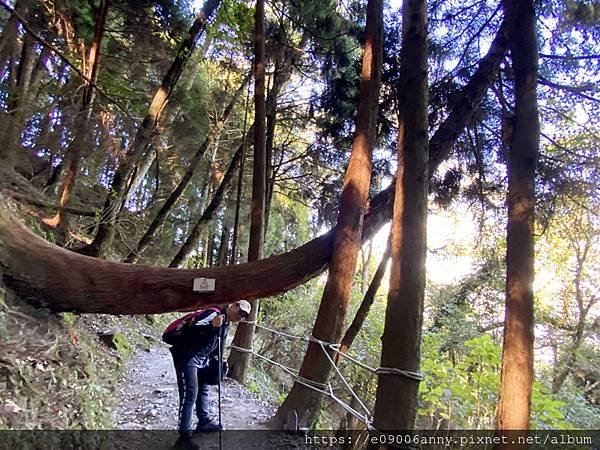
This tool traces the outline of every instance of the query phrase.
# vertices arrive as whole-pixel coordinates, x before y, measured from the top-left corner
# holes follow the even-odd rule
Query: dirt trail
[[[120,393],[120,404],[114,414],[114,420],[119,430],[133,430],[117,436],[117,440],[112,442],[110,448],[117,450],[157,450],[172,449],[177,437],[177,413],[179,401],[176,378],[171,355],[166,347],[160,346],[147,351],[138,350],[126,365],[126,378],[122,385]],[[275,414],[276,407],[265,402],[233,380],[228,378],[221,385],[222,422],[225,428],[225,432],[202,433],[194,436],[194,441],[201,449],[230,450],[296,449],[321,448],[306,445],[306,436],[302,434],[268,430],[263,424]],[[213,386],[210,394],[211,412],[214,420],[218,420],[217,387]]]
[[[166,347],[159,346],[148,351],[138,350],[126,365],[126,380],[122,383],[120,404],[114,414],[114,420],[119,430],[140,430],[140,432],[129,432],[116,442],[111,442],[111,448],[126,450],[171,449],[178,435],[177,428],[178,393],[171,355]],[[203,449],[225,450],[306,449],[304,436],[277,431],[268,431],[262,424],[275,413],[275,407],[266,403],[231,379],[227,379],[221,384],[222,420],[226,431],[222,432],[204,433],[194,436],[194,441]],[[216,386],[211,388],[211,411],[214,419],[218,421],[217,390]]]
[[[114,418],[119,429],[126,430],[177,430],[178,395],[176,379],[170,353],[166,347],[160,346],[147,351],[138,350],[126,365],[126,379],[120,393],[121,399]],[[264,422],[276,412],[274,407],[259,399],[256,395],[249,392],[236,382],[228,378],[221,385],[222,422],[226,430],[251,430],[263,428],[260,424]],[[211,388],[211,411],[214,420],[218,420],[217,387]]]

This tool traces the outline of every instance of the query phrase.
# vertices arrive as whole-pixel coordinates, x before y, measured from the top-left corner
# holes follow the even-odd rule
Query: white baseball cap
[[[234,303],[239,306],[240,311],[244,312],[247,315],[249,315],[251,310],[251,306],[249,302],[245,300],[240,300]]]

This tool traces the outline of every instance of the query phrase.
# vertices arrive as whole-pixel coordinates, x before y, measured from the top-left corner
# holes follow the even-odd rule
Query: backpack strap
[[[206,325],[211,321],[208,321],[208,317],[210,317],[210,313],[208,316],[202,319],[198,320],[194,320],[191,324],[192,325],[196,325],[200,323],[198,322],[204,322],[199,324],[201,325]],[[216,307],[211,307],[201,311],[198,315],[199,315],[207,311],[212,311],[217,313],[218,314],[222,314],[222,312],[220,308]]]

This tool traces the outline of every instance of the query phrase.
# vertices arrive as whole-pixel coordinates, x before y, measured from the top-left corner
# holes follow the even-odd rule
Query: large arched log
[[[81,255],[61,248],[48,242],[31,232],[15,215],[6,197],[0,197],[0,268],[4,283],[21,297],[41,306],[57,311],[73,311],[89,313],[144,314],[191,310],[203,305],[230,302],[239,299],[257,299],[284,292],[305,282],[323,272],[327,267],[330,259],[332,238],[335,229],[287,253],[273,256],[259,261],[230,266],[190,270],[145,266],[115,262]],[[373,199],[371,210],[365,221],[364,239],[371,237],[390,217],[390,202],[393,194],[391,186]],[[198,277],[215,279],[215,291],[210,293],[197,293],[192,290],[193,280]]]
[[[54,310],[117,314],[142,314],[192,310],[202,305],[228,302],[243,298],[254,299],[275,295],[296,287],[323,272],[328,266],[334,229],[290,252],[254,262],[231,266],[192,270],[141,266],[107,261],[73,253],[51,244],[29,231],[21,222],[14,218],[6,197],[0,196],[0,269],[3,281],[22,297]],[[432,137],[429,144],[430,160],[429,171],[430,177],[441,162],[447,158],[458,135],[473,118],[478,105],[495,76],[498,67],[507,48],[504,23],[498,31],[486,56],[481,60],[478,68],[462,91],[445,120]],[[369,212],[365,217],[362,240],[367,240],[386,222],[390,220],[394,181],[371,200]],[[192,291],[193,279],[199,277],[216,278],[216,292],[199,294]]]

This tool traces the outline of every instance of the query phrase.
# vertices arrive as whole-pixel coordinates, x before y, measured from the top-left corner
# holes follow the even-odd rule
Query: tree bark
[[[270,209],[276,176],[273,158],[278,101],[281,90],[287,84],[291,77],[293,72],[293,64],[297,56],[301,54],[309,39],[309,33],[305,32],[297,45],[286,42],[281,42],[275,61],[272,85],[268,92],[266,100],[266,117],[265,158],[266,162],[265,199],[265,218],[264,233],[266,237],[268,228]],[[285,39],[282,35],[281,39]]]
[[[198,221],[191,231],[188,237],[178,252],[169,265],[169,267],[179,267],[189,256],[198,242],[203,228],[212,218],[220,205],[240,162],[242,153],[243,146],[241,144],[233,157],[225,174],[213,196],[208,206],[206,207]]]
[[[21,142],[21,135],[28,106],[28,93],[29,83],[33,67],[35,54],[34,47],[35,41],[29,34],[25,34],[22,45],[16,75],[16,84],[13,90],[9,92],[8,97],[6,101],[7,105],[8,113],[4,123],[6,123],[6,132],[3,137],[4,146],[7,147],[5,151],[11,155],[11,159],[13,163],[13,167],[17,167],[19,172],[25,174],[28,170],[23,164],[24,160]]]
[[[179,183],[165,202],[134,249],[132,249],[125,259],[124,262],[136,262],[150,242],[155,233],[162,224],[172,208],[179,199],[189,184],[198,166],[206,151],[214,141],[224,126],[235,105],[242,94],[250,78],[245,78],[222,114],[208,132],[205,139],[196,152],[189,164],[187,169]]]
[[[360,290],[361,294],[365,295],[368,288],[367,286],[367,282],[369,275],[369,264],[371,259],[373,248],[373,243],[371,240],[367,246],[367,251],[363,248],[361,251],[361,257],[360,280]]]
[[[229,247],[229,239],[230,233],[228,228],[223,224],[220,238],[218,254],[217,261],[217,266],[223,266],[227,264],[227,258]]]
[[[230,260],[230,264],[235,264],[238,259],[237,245],[239,236],[239,230],[240,228],[239,223],[244,174],[245,166],[245,160],[247,139],[244,139],[242,143],[242,153],[240,162],[240,166],[236,191],[236,199],[233,230],[231,250]],[[243,128],[244,135],[246,136],[248,113],[250,93],[250,89],[248,89],[246,100],[246,104]]]
[[[388,244],[377,269],[351,324],[350,324],[340,342],[340,352],[346,353],[352,345],[362,326],[367,317],[383,278],[385,274],[391,251],[389,241]],[[336,363],[342,357],[336,354]]]
[[[2,139],[4,143],[0,148],[0,157],[4,166],[13,169],[19,165],[20,147],[21,124],[24,113],[23,109],[31,72],[34,52],[34,41],[29,34],[25,34],[20,52],[18,48],[18,29],[19,21],[16,14],[12,13],[2,32],[0,39],[0,68],[8,66],[11,71],[10,75],[13,79],[12,88],[9,92],[6,100],[7,106],[7,112],[0,125]],[[17,1],[13,10],[22,13],[27,13],[28,6],[21,1]],[[2,70],[1,76],[4,77],[4,70]]]
[[[255,14],[255,36],[254,48],[255,54],[254,67],[255,89],[254,156],[250,234],[248,253],[248,261],[256,261],[263,257],[265,213],[266,165],[265,128],[266,109],[265,100],[265,10],[265,0],[257,0]],[[233,341],[234,345],[241,348],[250,348],[254,332],[253,322],[257,319],[258,302],[251,301],[251,311],[247,322],[237,328]],[[250,353],[232,350],[228,360],[230,368],[230,376],[240,382],[244,384],[250,360]]]
[[[135,175],[132,177],[132,181],[128,187],[125,201],[128,201],[135,193],[142,184],[150,168],[158,155],[158,151],[147,151],[141,158],[136,167]],[[197,51],[198,56],[193,68],[190,72],[188,80],[184,88],[185,95],[190,91],[200,71],[202,61],[212,42],[212,37],[206,36],[202,46],[199,51]],[[176,120],[181,113],[182,105],[179,104],[170,115],[172,122]],[[162,125],[167,129],[169,125]]]
[[[0,36],[0,67],[4,67],[11,57],[14,51],[14,47],[17,41],[18,24],[19,22],[16,14],[12,13],[4,27]],[[26,13],[26,11],[21,0],[17,0],[14,5],[14,10],[22,14]],[[0,75],[4,76],[3,70]]]
[[[427,0],[403,0],[403,17],[398,137],[398,164],[391,236],[391,270],[382,344],[381,367],[418,372],[419,368],[425,285],[426,235],[428,180],[428,131],[427,10]],[[395,374],[380,374],[375,401],[374,425],[377,430],[408,430],[413,428],[417,410],[418,382]]]
[[[529,430],[531,394],[533,377],[533,348],[534,336],[533,329],[534,233],[535,173],[538,156],[539,140],[539,122],[536,91],[538,54],[535,26],[536,20],[533,0],[503,0],[503,4],[514,73],[515,99],[515,126],[511,137],[508,158],[508,192],[507,196],[508,210],[506,268],[506,305],[501,380],[496,421],[496,430]]]
[[[0,268],[3,280],[25,298],[58,311],[99,312],[111,314],[141,314],[193,310],[201,306],[244,299],[256,299],[283,293],[322,273],[328,266],[335,229],[285,254],[273,256],[258,262],[237,265],[219,269],[179,270],[123,264],[83,256],[57,248],[32,233],[20,222],[13,218],[8,202],[0,196]],[[448,156],[459,129],[463,129],[473,112],[467,108],[462,115],[455,112],[463,109],[463,99],[481,98],[492,82],[498,65],[506,50],[499,32],[490,50],[469,82],[463,89],[449,115],[430,140],[430,160],[435,162],[428,167],[431,176],[438,164]],[[391,218],[395,184],[389,186],[369,201],[369,211],[365,216],[362,239],[363,243],[372,237],[379,228]],[[213,277],[218,280],[216,293],[197,294],[190,291],[194,277]],[[472,109],[478,105],[470,100],[466,105]]]
[[[95,24],[94,39],[88,51],[86,67],[82,71],[89,81],[84,81],[85,87],[83,91],[81,107],[78,116],[75,121],[75,134],[66,152],[65,159],[69,161],[69,167],[63,184],[59,202],[59,209],[53,218],[44,222],[56,228],[56,241],[60,246],[65,244],[68,225],[68,213],[64,208],[69,202],[79,172],[84,146],[88,145],[90,130],[90,122],[95,94],[94,85],[97,81],[100,65],[102,41],[104,37],[105,27],[110,0],[101,0]]]
[[[379,94],[381,77],[383,22],[383,0],[369,0],[367,7],[367,14],[365,34],[366,38],[361,72],[359,101],[356,122],[356,127],[349,164],[345,175],[337,223],[336,227],[338,231],[334,239],[332,259],[326,284],[312,333],[315,338],[327,342],[338,343],[342,335],[356,267],[356,263],[361,243],[363,217],[370,187],[372,150],[375,142]],[[322,394],[302,384],[296,382],[272,421],[273,426],[282,427],[291,411],[296,411],[300,427],[311,427],[316,420],[323,400]],[[319,383],[325,383],[331,375],[332,367],[321,346],[314,342],[310,342],[299,373],[300,377]]]
[[[119,165],[113,178],[101,215],[105,220],[99,224],[97,233],[92,243],[81,252],[91,256],[98,256],[113,241],[115,230],[115,225],[128,193],[128,189],[135,174],[137,165],[152,143],[161,121],[163,113],[171,97],[185,64],[192,54],[196,41],[204,30],[208,19],[218,7],[220,0],[206,0],[202,10],[196,17],[181,45],[173,62],[153,98],[146,115],[136,134],[134,141]]]

